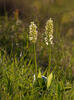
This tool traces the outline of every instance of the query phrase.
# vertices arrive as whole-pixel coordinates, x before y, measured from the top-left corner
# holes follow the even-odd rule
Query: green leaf
[[[51,74],[49,74],[47,82],[47,88],[48,90],[50,86],[52,81],[53,76],[52,72]]]
[[[65,87],[64,90],[67,91],[72,89],[72,87]]]
[[[38,78],[41,78],[41,72],[39,68]]]

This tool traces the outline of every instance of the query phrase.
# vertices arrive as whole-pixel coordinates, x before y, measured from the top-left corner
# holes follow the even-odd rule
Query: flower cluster
[[[45,34],[45,41],[48,46],[49,42],[51,44],[53,44],[53,39],[52,41],[53,37],[53,20],[50,18],[47,22],[45,28],[46,29]]]
[[[33,23],[35,22],[31,22],[30,26],[29,27],[29,40],[33,42],[34,44],[36,42],[37,38],[37,32],[38,34],[37,30],[37,26]]]

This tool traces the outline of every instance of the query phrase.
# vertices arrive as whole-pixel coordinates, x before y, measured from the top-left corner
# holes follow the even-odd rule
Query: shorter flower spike
[[[29,27],[29,40],[33,42],[34,44],[36,42],[37,38],[37,32],[38,34],[37,30],[37,26],[33,23],[35,22],[31,22],[30,26]]]

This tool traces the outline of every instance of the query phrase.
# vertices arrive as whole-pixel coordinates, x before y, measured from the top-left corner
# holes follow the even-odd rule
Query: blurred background
[[[7,12],[9,16],[14,14],[14,12],[17,8],[18,9],[20,18],[22,18],[26,21],[24,22],[27,23],[31,21],[32,20],[39,21],[39,26],[42,28],[45,24],[46,20],[48,20],[51,16],[57,24],[58,27],[59,25],[59,31],[61,31],[61,34],[65,35],[69,38],[70,38],[70,36],[73,41],[74,33],[73,35],[74,27],[74,0],[0,0],[0,15],[2,15],[2,16]]]
[[[10,19],[10,16],[12,20],[14,18],[14,14],[15,12],[18,13],[19,19],[24,21],[23,22],[24,26],[27,32],[28,33],[27,29],[31,21],[35,21],[35,22],[37,25],[39,29],[39,33],[44,32],[44,27],[47,20],[51,17],[54,21],[54,36],[56,32],[56,37],[60,36],[60,40],[62,40],[62,36],[64,40],[64,44],[66,49],[68,48],[69,53],[72,57],[72,64],[74,61],[74,0],[0,0],[0,14],[1,18],[0,16],[1,21],[3,17],[5,18],[3,22],[0,22],[2,24],[6,22],[7,24],[7,19],[8,18],[3,16],[5,16],[7,15]],[[6,46],[8,47],[8,44],[10,48],[10,42],[8,42],[11,39],[9,38],[8,38],[7,42],[6,42],[2,40],[7,39],[5,34],[5,38],[4,35],[6,32],[9,33],[7,36],[9,37],[9,36],[10,32],[6,31],[10,28],[6,28],[6,30],[4,29],[0,29],[0,45],[1,47]],[[18,39],[22,41],[22,39]],[[16,37],[17,39],[17,36],[13,36]],[[16,41],[15,42],[18,40],[16,39],[15,39]],[[21,32],[20,29],[19,32]],[[12,39],[11,42],[13,41]],[[1,28],[1,24],[0,26]],[[14,31],[13,33],[15,33]],[[11,33],[12,35],[12,32]],[[9,51],[9,48],[8,49]]]

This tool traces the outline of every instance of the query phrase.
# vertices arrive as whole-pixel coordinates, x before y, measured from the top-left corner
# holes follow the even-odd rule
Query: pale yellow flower
[[[37,26],[33,23],[35,22],[31,22],[30,26],[29,27],[29,40],[33,42],[34,44],[36,42],[37,38],[37,32],[38,34],[37,30]]]
[[[46,45],[50,44],[48,43],[53,44],[53,20],[51,18],[46,22],[45,31],[45,39]]]

